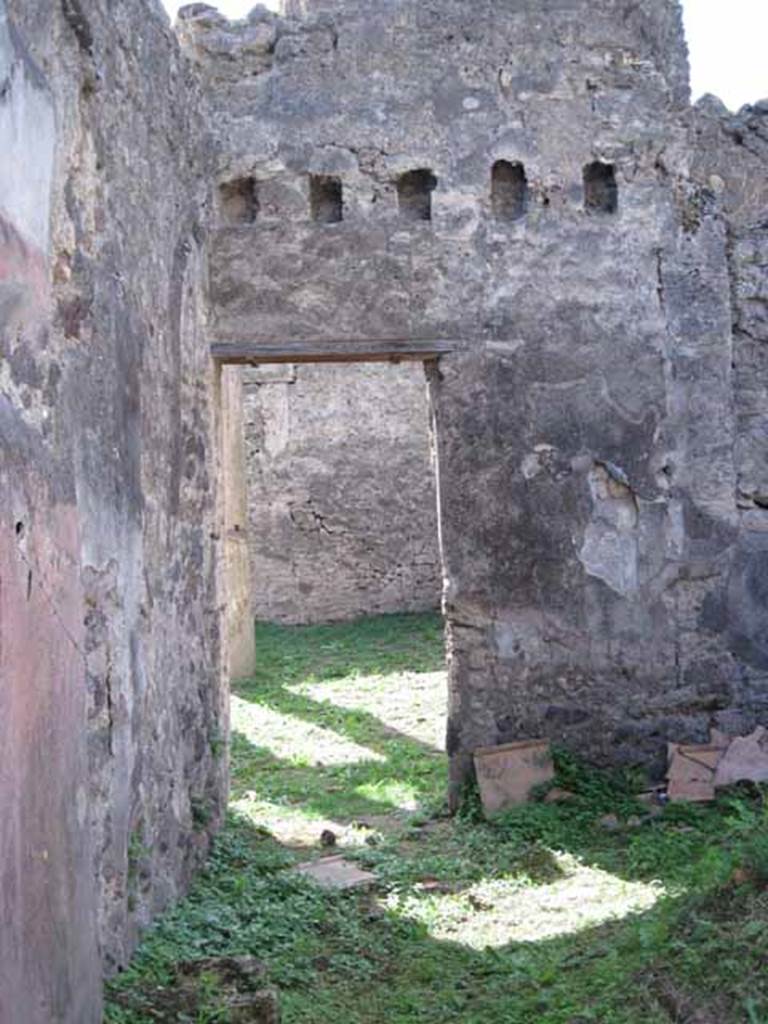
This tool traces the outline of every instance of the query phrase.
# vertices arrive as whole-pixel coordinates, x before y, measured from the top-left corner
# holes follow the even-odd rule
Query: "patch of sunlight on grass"
[[[434,939],[457,942],[477,950],[502,947],[514,942],[536,942],[574,933],[650,909],[665,892],[660,884],[625,881],[605,871],[584,865],[569,854],[553,853],[564,877],[546,885],[535,885],[525,877],[484,880],[458,893],[443,894],[416,890],[391,894],[383,902],[387,910],[422,923]]]
[[[408,811],[416,810],[419,806],[419,799],[417,791],[414,786],[406,782],[387,779],[369,783],[364,783],[355,787],[355,792],[373,802]]]
[[[320,702],[328,702],[348,710],[362,710],[372,715],[389,728],[438,750],[444,750],[445,724],[447,709],[447,680],[445,671],[423,673],[407,672],[365,676],[361,675],[316,683],[312,682],[297,684],[287,687],[290,691]]]
[[[321,833],[325,830],[331,830],[336,836],[336,846],[343,848],[354,848],[364,846],[371,836],[380,839],[380,833],[373,828],[362,825],[345,825],[332,819],[311,813],[298,806],[289,806],[260,799],[254,792],[248,792],[240,799],[230,802],[230,809],[259,829],[267,831],[280,843],[288,847],[317,847]]]
[[[275,756],[295,766],[315,766],[357,764],[365,762],[385,762],[386,758],[382,755],[342,737],[333,731],[232,695],[230,707],[232,728],[238,731],[254,746],[266,748]]]

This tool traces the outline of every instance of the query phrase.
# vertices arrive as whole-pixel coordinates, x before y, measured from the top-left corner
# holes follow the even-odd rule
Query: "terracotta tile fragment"
[[[554,777],[554,766],[549,742],[545,740],[528,740],[475,750],[474,761],[483,807],[486,814],[491,815],[504,809],[527,802],[533,789],[538,785],[551,781]]]
[[[701,802],[713,800],[715,795],[715,774],[718,764],[723,756],[722,746],[714,745],[669,744],[668,793],[670,801]]]
[[[720,747],[724,750],[728,748],[732,740],[732,737],[724,732],[713,727],[710,731],[710,745]]]

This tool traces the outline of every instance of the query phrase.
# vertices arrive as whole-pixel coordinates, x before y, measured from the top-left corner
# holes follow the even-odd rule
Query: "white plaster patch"
[[[18,231],[44,253],[48,251],[50,203],[55,137],[54,111],[50,97],[36,69],[17,52],[11,37],[5,7],[0,4],[0,81],[5,83],[0,101],[0,151],[3,155],[0,165],[0,208]]]
[[[521,473],[526,480],[532,479],[539,474],[542,468],[541,462],[537,453],[529,453],[523,460],[521,467]]]
[[[526,480],[532,479],[540,473],[545,467],[549,458],[556,450],[553,446],[546,444],[539,444],[534,446],[533,452],[528,454],[524,459],[521,465],[521,470],[522,474]]]
[[[591,575],[602,580],[616,592],[624,597],[638,590],[638,505],[630,487],[602,464],[595,463],[588,476],[593,505],[593,516],[585,532],[580,558],[587,572]]]

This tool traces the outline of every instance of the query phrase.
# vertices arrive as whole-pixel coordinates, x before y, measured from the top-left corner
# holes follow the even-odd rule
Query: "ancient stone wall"
[[[721,634],[737,661],[748,666],[734,686],[743,708],[730,716],[735,730],[743,731],[766,718],[768,699],[765,689],[768,678],[768,489],[768,99],[746,107],[734,115],[713,97],[704,97],[690,115],[692,171],[699,183],[704,204],[719,211],[726,222],[732,306],[735,434],[734,453],[738,526],[733,559],[728,568],[725,591],[716,595],[707,608],[707,627]]]
[[[203,857],[221,813],[227,773],[222,752],[226,729],[218,607],[223,601],[214,559],[219,520],[215,461],[215,385],[201,328],[205,302],[205,228],[210,179],[199,95],[161,9],[154,0],[37,2],[6,0],[0,4],[0,216],[0,518],[0,979],[0,1019],[28,1024],[95,1024],[100,1018],[100,973],[126,963],[140,927],[181,892]]]
[[[733,287],[727,212],[701,181],[692,158],[685,49],[679,5],[671,0],[444,2],[350,0],[346,3],[294,3],[285,19],[258,8],[246,22],[231,25],[209,9],[189,9],[182,35],[207,84],[218,142],[219,226],[210,249],[214,340],[274,345],[276,339],[452,338],[455,347],[432,372],[450,660],[449,752],[457,785],[475,747],[542,733],[602,761],[662,766],[666,740],[705,740],[710,726],[746,727],[766,713],[768,663],[763,651],[767,598],[750,569],[767,533],[742,533],[736,449],[741,397],[734,385]]]
[[[727,223],[734,318],[734,379],[737,435],[736,462],[738,478],[738,500],[742,526],[762,531],[768,523],[763,511],[768,505],[768,321],[768,119],[768,99],[733,115],[715,97],[708,96],[699,101],[690,113],[692,170],[708,203],[720,209]]]
[[[368,614],[426,610],[439,607],[441,590],[434,471],[430,461],[426,383],[422,366],[409,364],[263,366],[244,370],[245,419],[249,502],[248,536],[250,542],[254,608],[257,619],[291,623],[329,621]]]

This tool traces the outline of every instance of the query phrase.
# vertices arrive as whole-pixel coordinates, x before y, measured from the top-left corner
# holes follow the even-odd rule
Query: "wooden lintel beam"
[[[373,340],[362,339],[350,341],[289,341],[278,343],[240,342],[213,342],[210,347],[211,357],[220,363],[231,365],[254,365],[266,363],[344,363],[369,362],[431,361],[456,349],[457,343],[444,340],[411,340],[393,339]]]

